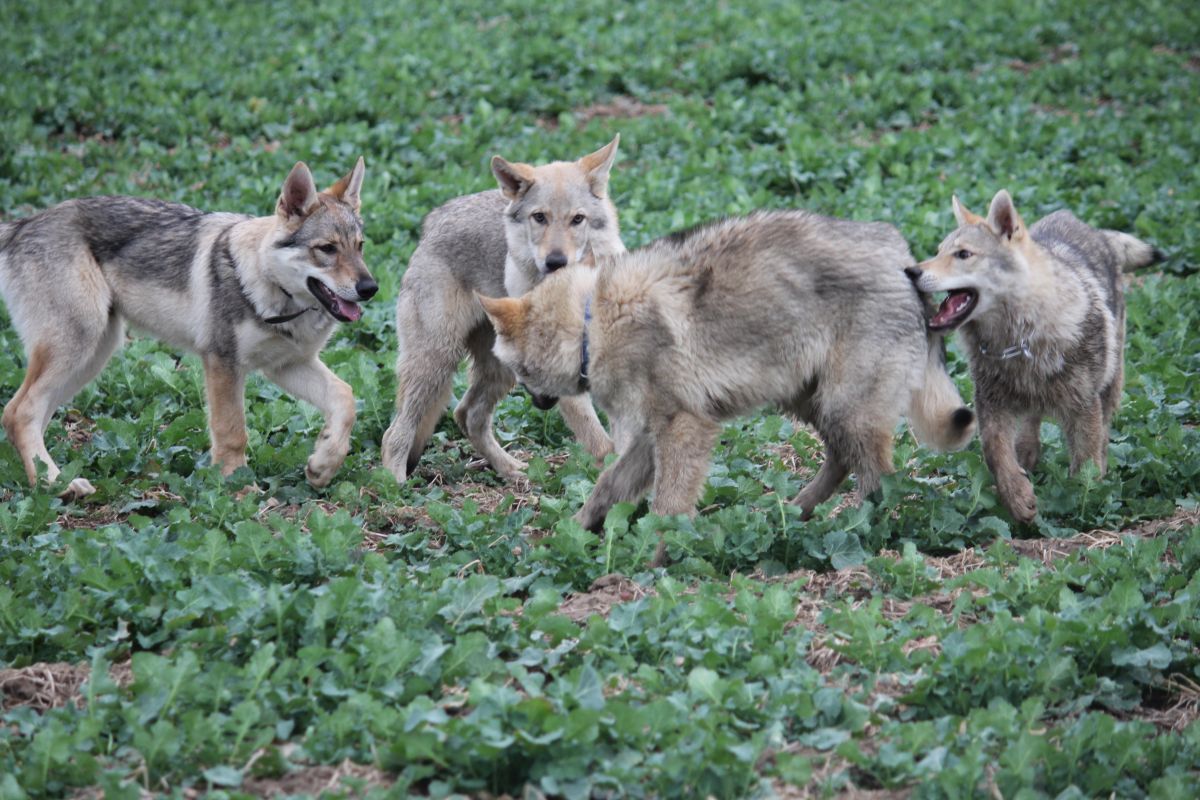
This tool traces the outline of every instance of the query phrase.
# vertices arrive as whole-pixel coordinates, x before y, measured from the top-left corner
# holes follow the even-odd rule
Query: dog
[[[469,387],[454,411],[456,423],[496,472],[506,480],[518,480],[527,465],[505,452],[494,436],[492,418],[495,406],[514,386],[514,377],[492,354],[494,331],[474,297],[476,292],[494,296],[520,296],[549,274],[575,264],[593,264],[596,259],[626,251],[619,235],[617,212],[606,191],[620,136],[604,147],[578,160],[534,166],[493,158],[491,167],[500,189],[459,197],[431,212],[424,221],[423,234],[402,280],[396,308],[398,342],[396,414],[383,439],[383,463],[401,483],[411,474],[449,400],[455,369],[466,354],[471,356]],[[612,451],[612,444],[587,397],[577,397],[561,404],[563,418],[587,451],[599,460]]]
[[[23,382],[2,413],[3,428],[21,458],[30,483],[36,485],[38,460],[45,465],[47,479],[53,482],[61,472],[45,448],[44,435],[53,412],[96,376],[123,341],[125,320],[170,344],[200,355],[204,367],[213,460],[226,476],[245,463],[244,380],[255,369],[289,393],[316,406],[325,416],[325,424],[305,469],[312,486],[326,486],[345,459],[356,412],[352,390],[320,361],[317,355],[338,322],[355,322],[362,314],[359,302],[369,299],[379,288],[364,263],[360,195],[365,165],[360,157],[351,172],[320,193],[306,164],[297,163],[286,178],[273,215],[261,217],[199,210],[185,205],[135,197],[95,197],[70,200],[0,227],[0,293],[26,350],[28,365]],[[83,477],[73,479],[62,496],[76,500],[96,491]]]
[[[521,298],[479,298],[497,331],[495,354],[543,404],[588,392],[609,416],[618,457],[602,474],[575,519],[586,529],[598,531],[613,503],[638,500],[653,483],[652,511],[659,515],[692,514],[707,474],[710,454],[724,420],[770,405],[813,425],[825,444],[825,459],[816,477],[794,498],[806,518],[854,471],[861,496],[877,490],[882,473],[892,472],[892,444],[896,424],[905,412],[920,440],[944,450],[963,447],[973,434],[974,420],[944,368],[940,336],[926,330],[923,302],[902,269],[915,263],[903,238],[891,225],[840,220],[797,210],[760,212],[719,221],[666,237],[591,270],[573,267],[550,277]],[[653,563],[663,563],[661,543]]]
[[[948,294],[929,323],[930,330],[943,333],[959,328],[970,363],[984,457],[994,476],[1002,502],[1016,521],[1029,524],[1037,513],[1036,499],[1029,477],[1041,453],[1039,431],[1042,417],[1050,416],[1061,424],[1070,450],[1072,475],[1090,460],[1104,475],[1109,427],[1121,399],[1126,310],[1120,273],[1162,261],[1162,253],[1148,244],[1121,232],[1091,228],[1066,210],[1057,211],[1027,228],[1007,191],[1002,190],[993,197],[986,220],[968,211],[955,196],[951,204],[959,227],[942,241],[936,256],[908,270],[921,292]]]

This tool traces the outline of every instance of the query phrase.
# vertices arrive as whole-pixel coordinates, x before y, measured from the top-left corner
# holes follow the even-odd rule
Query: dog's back
[[[402,285],[404,291],[420,293],[424,288],[421,282],[440,279],[443,272],[452,276],[469,292],[477,291],[493,296],[504,295],[504,270],[507,246],[502,214],[507,203],[500,190],[490,190],[456,198],[431,211],[424,220],[420,242],[411,260]],[[477,305],[471,296],[471,305],[477,312]]]
[[[1124,305],[1121,277],[1128,260],[1118,241],[1110,235],[1117,233],[1094,228],[1082,222],[1067,210],[1059,210],[1041,219],[1028,228],[1033,240],[1047,250],[1058,262],[1084,281],[1093,276],[1099,285],[1104,303],[1115,316]]]
[[[907,363],[924,355],[923,321],[919,297],[901,270],[913,261],[905,242],[891,225],[830,219],[801,211],[771,211],[712,223],[657,241],[601,272],[597,293],[626,310],[640,307],[642,336],[619,338],[626,347],[642,341],[646,352],[612,355],[629,366],[611,366],[618,372],[646,370],[680,393],[695,393],[690,404],[720,418],[744,412],[759,405],[788,403],[803,382],[821,375],[867,376],[878,358],[890,363]]]

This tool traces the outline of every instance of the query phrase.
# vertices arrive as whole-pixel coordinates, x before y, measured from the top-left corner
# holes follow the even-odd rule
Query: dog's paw
[[[1032,522],[1037,513],[1037,504],[1032,485],[1026,477],[1022,476],[1013,479],[1000,486],[1001,497],[1010,514],[1018,523],[1025,524]]]
[[[527,466],[525,462],[503,453],[504,459],[498,459],[494,467],[497,473],[506,481],[517,484],[523,482],[528,483],[525,473]]]
[[[76,478],[70,482],[68,486],[59,496],[63,501],[68,502],[79,500],[95,493],[96,489],[89,481],[83,478]]]
[[[305,470],[306,478],[309,484],[315,488],[323,488],[330,483],[343,462],[344,458],[331,458],[323,454],[314,453],[307,461]]]
[[[602,466],[606,457],[615,452],[614,445],[611,439],[605,437],[602,441],[589,443],[586,447],[589,453],[594,459],[598,466]]]

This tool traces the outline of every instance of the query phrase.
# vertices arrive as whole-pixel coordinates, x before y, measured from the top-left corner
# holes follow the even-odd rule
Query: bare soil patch
[[[593,615],[606,617],[615,606],[654,594],[654,590],[645,588],[628,578],[619,574],[610,574],[599,578],[591,584],[587,592],[568,595],[557,612],[577,623],[583,623]]]
[[[580,125],[585,125],[594,119],[603,118],[630,119],[648,116],[660,116],[668,113],[668,107],[664,104],[645,103],[631,96],[619,95],[612,98],[609,102],[592,104],[573,109],[572,113]],[[539,126],[549,130],[555,130],[560,126],[556,117],[543,117],[536,120]]]
[[[257,797],[269,798],[302,794],[316,796],[332,793],[344,797],[362,797],[370,790],[391,787],[394,781],[388,774],[374,767],[354,763],[347,760],[336,766],[308,766],[275,778],[252,778],[243,782],[239,790]]]
[[[86,702],[82,691],[90,676],[90,664],[85,663],[75,664],[60,662],[34,664],[26,667],[0,670],[0,709],[7,711],[20,706],[29,706],[40,712],[72,704],[77,708],[83,708]],[[120,688],[132,684],[133,676],[130,663],[126,661],[110,665],[109,676]]]

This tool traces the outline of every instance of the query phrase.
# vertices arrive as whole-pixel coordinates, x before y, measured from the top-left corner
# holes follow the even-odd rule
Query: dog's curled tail
[[[1116,253],[1121,264],[1121,270],[1127,273],[1162,262],[1166,259],[1166,255],[1156,247],[1126,233],[1110,230],[1104,230],[1103,232],[1109,244]]]
[[[921,386],[913,392],[908,415],[909,423],[920,444],[942,451],[951,451],[961,449],[969,443],[975,431],[975,415],[964,403],[955,385],[946,370],[944,336],[929,331],[927,357]]]

